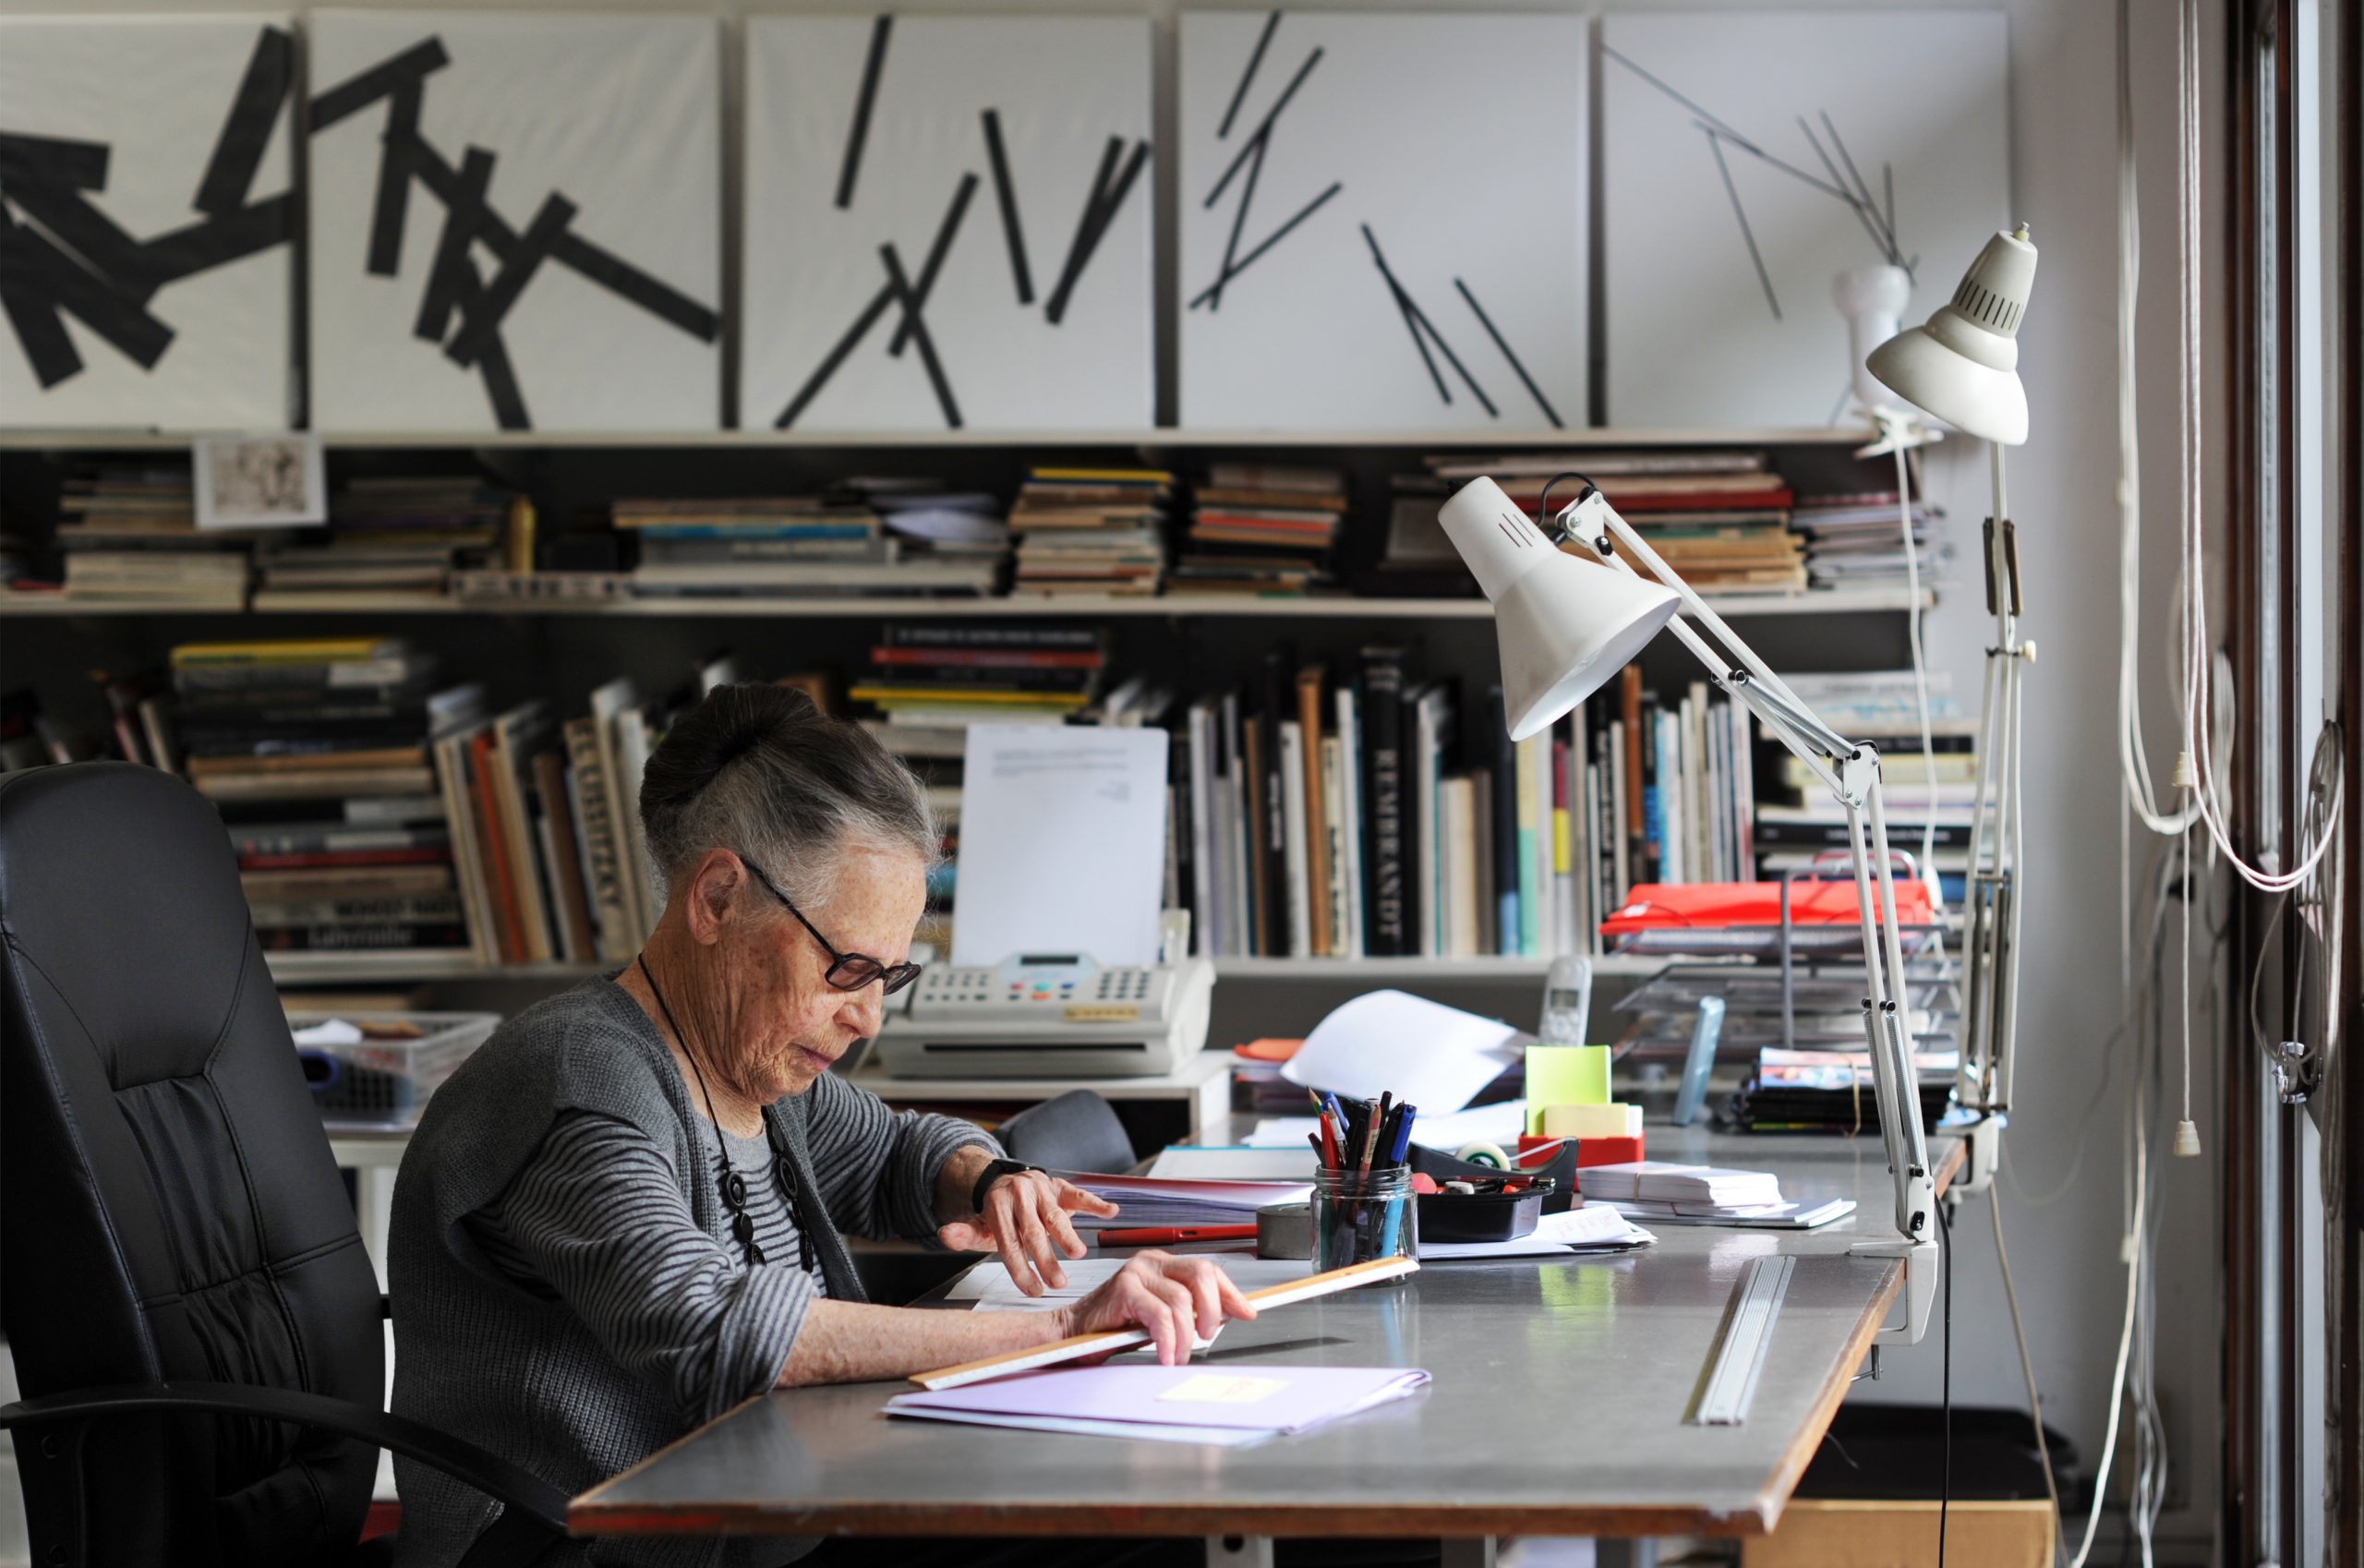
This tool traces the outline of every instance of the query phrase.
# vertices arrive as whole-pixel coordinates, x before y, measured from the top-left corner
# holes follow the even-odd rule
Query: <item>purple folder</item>
[[[904,1393],[887,1402],[888,1414],[939,1417],[979,1416],[1283,1434],[1295,1432],[1412,1393],[1428,1382],[1429,1374],[1417,1369],[1227,1365],[1218,1369],[1202,1363],[1175,1367],[1124,1365],[1044,1369],[941,1392]]]

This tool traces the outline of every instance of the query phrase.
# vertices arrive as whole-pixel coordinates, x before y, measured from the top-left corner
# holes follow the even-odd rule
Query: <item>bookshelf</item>
[[[629,599],[609,603],[561,601],[485,604],[413,595],[335,594],[296,602],[272,602],[242,609],[196,607],[173,601],[90,602],[45,594],[0,595],[0,618],[99,619],[170,615],[213,619],[247,615],[381,620],[399,617],[507,616],[678,620],[745,619],[943,619],[1080,620],[1486,621],[1492,608],[1482,598],[1282,597],[1236,599],[1215,596],[1009,597],[740,597],[707,599]],[[1711,608],[1727,619],[1780,618],[1905,611],[1912,600],[1902,589],[1816,589],[1799,594],[1706,596]],[[1936,604],[1935,592],[1924,586],[1919,601],[1924,609]]]
[[[1343,670],[1369,642],[1409,644],[1429,669],[1482,690],[1496,669],[1489,606],[1480,598],[1321,597],[807,597],[485,603],[399,593],[298,597],[282,593],[239,611],[161,602],[93,603],[44,595],[0,595],[0,657],[10,686],[32,684],[48,711],[66,710],[103,730],[105,706],[87,672],[152,665],[176,642],[233,636],[344,635],[380,628],[440,654],[452,679],[486,678],[496,706],[547,695],[563,715],[580,713],[589,688],[614,673],[634,673],[651,692],[726,639],[751,673],[856,667],[883,625],[907,621],[1084,622],[1105,626],[1116,663],[1189,691],[1239,682],[1277,641]],[[1572,468],[1590,451],[1762,449],[1783,474],[1813,476],[1820,488],[1876,489],[1892,481],[1887,464],[1854,458],[1867,428],[1349,431],[1181,430],[772,432],[325,432],[332,484],[352,475],[431,475],[470,470],[534,496],[545,525],[621,495],[785,493],[851,475],[913,473],[1009,495],[1032,464],[1146,464],[1189,474],[1215,461],[1331,464],[1345,472],[1353,502],[1343,540],[1385,527],[1389,478],[1430,453],[1564,452]],[[1398,985],[1515,1019],[1530,1015],[1548,960],[1499,957],[1314,959],[1221,957],[1212,1043],[1300,1030],[1351,991]],[[1886,586],[1709,596],[1717,613],[1752,623],[1751,639],[1781,668],[1891,669],[1905,662],[1908,592]],[[608,967],[585,963],[485,965],[467,954],[288,952],[268,959],[281,985],[413,991],[431,1005],[519,1006]],[[186,451],[184,432],[0,430],[0,511],[46,528],[64,476],[89,459]],[[1659,971],[1664,960],[1613,955],[1590,960],[1611,994]],[[1693,678],[1670,649],[1648,655],[1667,674]]]

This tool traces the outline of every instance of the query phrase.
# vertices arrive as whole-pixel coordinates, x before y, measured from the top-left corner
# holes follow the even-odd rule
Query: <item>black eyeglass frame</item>
[[[823,978],[831,987],[843,991],[857,991],[876,980],[885,983],[882,995],[892,995],[911,984],[923,972],[923,965],[911,962],[891,965],[866,954],[843,952],[827,939],[751,858],[740,851],[732,850],[753,877],[793,915],[832,959]]]

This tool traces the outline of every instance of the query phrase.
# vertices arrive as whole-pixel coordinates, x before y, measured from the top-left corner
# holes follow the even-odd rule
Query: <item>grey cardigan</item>
[[[621,1122],[659,1151],[696,1227],[738,1256],[714,1177],[720,1151],[713,1127],[697,1110],[664,1041],[636,1002],[610,980],[595,980],[513,1016],[431,1098],[402,1163],[392,1208],[388,1262],[396,1345],[393,1410],[478,1441],[571,1493],[584,1490],[770,1384],[796,1324],[778,1311],[744,1315],[733,1333],[772,1335],[778,1344],[713,1347],[710,1386],[686,1387],[626,1368],[558,1290],[522,1284],[477,1243],[478,1224],[537,1153],[560,1116],[577,1112]],[[932,1239],[934,1179],[945,1160],[964,1144],[998,1148],[981,1129],[951,1118],[892,1113],[868,1093],[826,1075],[809,1091],[765,1109],[814,1209],[816,1262],[832,1299],[864,1299],[839,1231]],[[403,1568],[439,1568],[456,1562],[498,1506],[426,1466],[396,1459],[404,1514],[397,1558]],[[654,1538],[571,1543],[546,1563],[733,1564],[758,1561],[749,1544]],[[786,1542],[774,1542],[761,1556],[777,1562]]]

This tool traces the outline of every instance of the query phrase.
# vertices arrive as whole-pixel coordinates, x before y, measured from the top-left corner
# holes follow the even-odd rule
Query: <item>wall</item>
[[[2027,623],[2043,658],[2028,674],[2026,724],[2027,843],[2033,896],[2026,917],[2020,1089],[2003,1192],[2019,1288],[2049,1420],[2070,1435],[2089,1466],[2100,1450],[2125,1285],[2119,1252],[2129,1048],[2107,1049],[2125,1001],[2118,987],[2117,768],[2110,740],[2116,695],[2116,170],[2114,7],[2101,0],[2010,0],[2014,209],[2031,225],[2043,262],[2021,346],[2035,435],[2011,457],[2010,492],[2020,530]],[[2139,330],[2147,539],[2143,673],[2155,721],[2165,719],[2175,536],[2175,11],[2166,0],[2132,0],[2145,271]],[[2217,1242],[2213,1160],[2171,1164],[2157,1176],[2166,1244],[2161,1276],[2160,1382],[2176,1472],[2164,1559],[2207,1558],[2217,1465]],[[1972,1201],[1960,1215],[1954,1301],[1953,1391],[1962,1402],[2015,1406],[2023,1399],[1985,1204]],[[1929,657],[1966,694],[1978,692],[1987,626],[1975,585],[1976,524],[1988,509],[1984,452],[1954,440],[1929,458],[1928,488],[1948,508],[1962,562],[1929,627]],[[1159,135],[1172,143],[1171,35],[1176,0],[1064,0],[1037,9],[1132,13],[1145,5],[1160,24]],[[1888,1357],[1882,1380],[1857,1397],[1935,1401],[1941,1375],[1936,1335],[1918,1350]],[[2211,149],[2221,144],[2221,2],[2208,0],[2201,26]],[[2211,1132],[2215,1029],[2195,1018],[2194,1090],[2203,1138]],[[1524,983],[1505,995],[1457,988],[1446,998],[1518,1017],[1535,1005]],[[711,6],[507,0],[507,9],[712,9]],[[110,0],[105,10],[251,9],[222,0]],[[1917,311],[1925,311],[1970,258],[1932,258]],[[2212,312],[2206,386],[2221,430],[2221,340]],[[2175,751],[2163,721],[2153,723],[2151,753],[2163,784]],[[2210,290],[2221,280],[2223,247],[2212,223],[2204,242]],[[1317,997],[1257,993],[1288,1015],[1317,1007]],[[66,9],[53,0],[0,0],[0,13]],[[906,0],[905,12],[964,9],[953,0]],[[1172,169],[1159,161],[1161,211],[1172,211]],[[753,4],[731,13],[848,7]],[[2210,454],[2208,493],[2220,495],[2221,453]],[[1506,78],[1503,90],[1544,90],[1546,85]],[[1159,264],[1169,295],[1174,263],[1167,245]],[[1497,0],[1490,10],[1562,8]],[[2153,1142],[2165,1149],[2172,1110]],[[1439,8],[1366,3],[1364,9]]]

